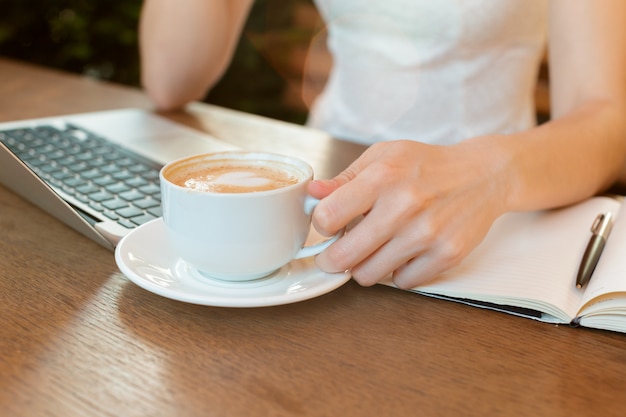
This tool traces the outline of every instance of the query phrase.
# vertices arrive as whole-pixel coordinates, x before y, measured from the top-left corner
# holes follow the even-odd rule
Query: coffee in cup
[[[268,191],[296,184],[304,179],[304,174],[292,165],[276,161],[257,161],[253,164],[248,160],[232,159],[215,160],[205,166],[197,166],[197,164],[181,164],[169,170],[168,179],[176,185],[200,191],[220,193],[242,193]]]

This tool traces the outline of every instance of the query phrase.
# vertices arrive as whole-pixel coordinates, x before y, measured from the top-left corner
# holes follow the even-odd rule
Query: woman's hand
[[[393,273],[393,280],[398,287],[409,288],[434,278],[438,274],[456,265],[481,241],[496,218],[506,210],[507,180],[503,173],[508,163],[496,144],[503,138],[483,137],[450,146],[428,145],[412,141],[397,141],[380,143],[372,146],[345,171],[333,179],[312,181],[308,191],[314,196],[323,199],[314,212],[313,223],[321,233],[333,234],[359,216],[364,215],[361,221],[350,231],[316,258],[316,263],[323,271],[336,272],[350,269],[355,280],[366,286],[375,284]]]

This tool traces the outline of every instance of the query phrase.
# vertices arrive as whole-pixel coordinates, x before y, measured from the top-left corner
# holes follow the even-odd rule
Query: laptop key
[[[148,212],[154,216],[157,217],[162,217],[163,213],[162,212],[162,208],[159,204],[159,206],[148,209],[147,212]]]
[[[115,182],[117,183],[110,184],[105,186],[104,188],[109,192],[115,194],[119,194],[123,192],[129,191],[131,188],[124,183],[122,182]]]
[[[132,190],[125,192],[120,193],[120,197],[125,200],[130,201],[137,200],[143,198],[145,195],[137,190],[132,189]]]
[[[95,193],[100,191],[100,188],[95,185],[91,183],[87,183],[87,184],[77,187],[76,186],[76,191],[82,194],[90,194]]]
[[[105,191],[97,191],[99,192],[92,193],[88,195],[90,199],[97,202],[101,202],[113,198],[113,195]]]
[[[133,187],[139,187],[144,186],[149,184],[149,182],[143,178],[141,177],[135,177],[125,180],[125,183]]]
[[[118,216],[115,212],[108,210],[103,210],[102,213],[103,215],[112,220],[118,220],[119,218],[119,214]]]
[[[143,224],[156,218],[156,217],[149,214],[142,214],[144,215],[137,216],[130,218],[130,221],[134,223],[138,226],[139,226]]]
[[[153,183],[149,183],[149,184],[139,187],[140,191],[146,194],[156,194],[160,192],[160,188],[158,184]]]
[[[108,200],[102,202],[101,204],[108,209],[113,210],[124,208],[129,206],[128,202],[119,198],[120,197],[115,197],[115,198]]]
[[[136,223],[135,225],[131,220],[125,218],[118,220],[118,222],[117,223],[129,229],[136,227]]]
[[[110,176],[106,175],[108,176],[103,176],[99,178],[95,178],[93,179],[93,183],[98,185],[101,186],[105,186],[113,184],[117,182],[117,181]]]
[[[129,218],[141,215],[143,214],[143,211],[133,206],[128,207],[116,210],[115,212],[119,215],[125,218]]]
[[[142,209],[146,209],[157,206],[161,203],[160,202],[149,196],[142,199],[136,200],[133,201],[133,204],[138,207]]]
[[[67,186],[73,188],[81,186],[87,184],[87,181],[79,176],[74,175],[74,176],[65,180],[64,183]]]

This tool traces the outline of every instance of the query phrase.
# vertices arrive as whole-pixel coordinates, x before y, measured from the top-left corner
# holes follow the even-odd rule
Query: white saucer
[[[136,284],[145,289],[161,296],[189,303],[225,307],[256,307],[286,304],[305,300],[325,294],[341,286],[351,278],[349,273],[328,274],[316,267],[312,258],[295,260],[268,277],[246,282],[229,282],[207,277],[198,270],[190,266],[176,255],[167,239],[163,221],[160,217],[137,228],[124,237],[117,245],[115,253],[116,262],[123,274]]]

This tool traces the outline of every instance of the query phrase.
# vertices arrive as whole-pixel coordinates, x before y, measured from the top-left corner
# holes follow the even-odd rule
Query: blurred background
[[[311,0],[256,0],[246,25],[231,66],[217,86],[205,98],[206,102],[273,118],[301,124],[305,122],[310,103],[324,86],[332,61],[325,47],[325,33],[323,24]],[[127,0],[120,2],[105,0],[51,0],[28,2],[21,0],[2,0],[3,12],[0,16],[0,55],[80,74],[92,78],[139,87],[139,66],[137,36],[138,21],[142,0]],[[548,70],[544,59],[536,92],[537,116],[540,122],[549,119]]]
[[[84,75],[92,78],[139,87],[139,66],[137,36],[137,27],[142,0],[128,0],[120,2],[105,0],[51,0],[28,2],[21,0],[3,0],[0,18],[0,56],[12,58]],[[206,98],[206,102],[296,123],[304,123],[312,93],[306,85],[323,86],[331,59],[322,48],[315,48],[319,58],[315,60],[314,73],[304,74],[312,40],[319,39],[318,46],[325,44],[319,35],[323,27],[319,16],[311,0],[256,0],[230,68],[219,83]]]

